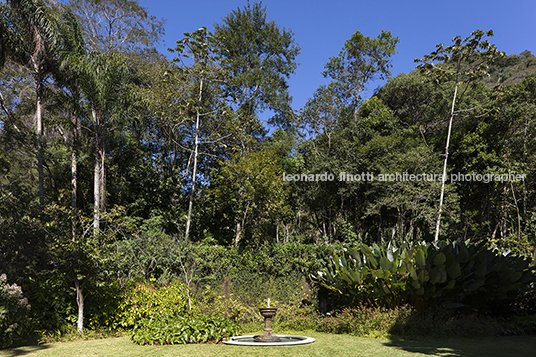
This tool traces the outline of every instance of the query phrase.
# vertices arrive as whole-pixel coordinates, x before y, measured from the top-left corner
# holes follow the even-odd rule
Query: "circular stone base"
[[[251,346],[285,346],[300,345],[315,342],[314,338],[303,336],[281,335],[272,335],[272,337],[281,339],[279,342],[258,342],[254,339],[259,335],[246,335],[244,336],[233,336],[228,339],[223,341],[224,344],[232,345]]]

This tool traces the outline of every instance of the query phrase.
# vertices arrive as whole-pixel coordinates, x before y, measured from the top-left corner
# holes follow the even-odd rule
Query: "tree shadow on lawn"
[[[13,346],[3,350],[0,350],[0,356],[4,357],[9,357],[22,356],[27,355],[32,353],[50,348],[50,346],[42,344],[39,344],[39,340],[35,337],[30,337],[23,340],[16,341]]]
[[[386,346],[410,352],[434,356],[458,357],[481,356],[489,357],[528,356],[534,355],[534,349],[536,345],[536,335],[528,336],[501,336],[493,337],[445,339],[444,340],[434,339],[411,340],[407,339],[401,340],[392,340],[383,344]]]

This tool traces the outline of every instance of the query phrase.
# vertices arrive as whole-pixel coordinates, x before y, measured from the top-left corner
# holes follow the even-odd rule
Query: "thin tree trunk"
[[[76,277],[74,282],[76,290],[76,296],[78,308],[77,330],[79,333],[83,333],[84,307],[84,300],[83,289],[83,285],[80,285],[80,282]]]
[[[515,208],[516,206],[517,218],[517,237],[519,243],[521,239],[521,215],[517,199],[514,191],[514,187],[512,181],[510,181],[511,191],[512,189],[512,195],[514,200]]]
[[[445,155],[443,169],[442,182],[439,207],[438,216],[436,224],[436,229],[434,241],[438,241],[439,239],[440,224],[442,212],[442,209],[444,198],[445,185],[447,172],[447,164],[449,153],[450,138],[451,134],[456,99],[458,86],[458,82],[456,79],[456,83],[452,103],[451,110],[451,114],[449,122],[446,145],[445,150]]]
[[[36,112],[35,116],[36,122],[37,147],[38,153],[38,167],[39,189],[39,201],[42,208],[44,204],[44,185],[43,162],[43,145],[42,141],[43,131],[43,122],[42,118],[43,112],[43,86],[42,81],[39,75],[35,75],[36,87]]]
[[[238,221],[236,227],[235,244],[235,246],[238,246],[238,244],[241,238],[241,225],[240,221]]]
[[[198,107],[196,111],[195,137],[194,146],[194,152],[193,156],[194,162],[193,161],[192,180],[192,185],[189,199],[189,203],[185,235],[185,239],[188,241],[191,222],[191,217],[192,213],[195,190],[196,181],[197,165],[198,152],[199,140],[200,120],[200,116],[199,107],[201,104],[203,88],[203,79],[201,79],[200,84],[198,102]]]
[[[77,167],[78,145],[78,136],[80,128],[80,124],[77,116],[75,115],[73,118],[74,123],[72,148],[71,159],[71,181],[72,199],[71,206],[72,212],[71,211],[72,218],[71,216],[72,235],[74,239],[76,235],[76,222],[78,214],[77,205]]]
[[[93,224],[94,230],[94,234],[96,235],[100,228],[100,220],[101,198],[102,193],[101,192],[102,163],[101,158],[101,135],[100,120],[99,116],[95,110],[92,111],[94,122],[95,134],[94,141],[95,150],[94,157],[94,220]]]
[[[242,215],[241,221],[237,222],[236,234],[235,239],[235,246],[239,246],[238,245],[242,237],[245,226],[247,214],[249,209],[249,202],[248,204]]]

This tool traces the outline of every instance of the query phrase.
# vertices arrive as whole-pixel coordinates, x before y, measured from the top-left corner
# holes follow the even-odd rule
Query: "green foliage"
[[[106,279],[97,281],[86,287],[87,295],[85,302],[85,324],[90,330],[97,331],[107,330],[108,332],[120,330],[121,326],[120,319],[120,315],[122,299],[122,282],[115,279]]]
[[[227,296],[223,295],[217,295],[215,291],[208,286],[203,292],[202,297],[199,302],[199,308],[204,313],[217,313],[225,316],[235,323],[262,323],[264,319],[259,312],[259,307],[267,306],[267,299],[256,294],[254,299],[250,296],[231,293]],[[273,321],[278,323],[278,327],[281,322],[285,327],[297,318],[302,318],[314,312],[314,307],[310,300],[312,297],[303,291],[295,296],[283,300],[279,300],[278,295],[271,291],[265,291],[262,295],[270,297],[270,306],[279,308],[278,309]]]
[[[191,309],[188,305],[187,288],[185,283],[178,281],[173,281],[168,284],[156,285],[152,282],[141,281],[141,282],[133,284],[123,290],[121,300],[119,316],[121,326],[128,328],[139,325],[140,321],[144,319],[158,319],[157,317],[162,314],[167,314],[170,316],[182,316],[191,314],[197,312],[197,308],[194,304]]]
[[[505,57],[504,53],[497,50],[496,46],[491,44],[483,37],[493,37],[493,31],[491,30],[485,32],[481,30],[474,30],[470,36],[462,40],[461,36],[454,37],[452,41],[453,45],[445,47],[443,43],[436,45],[436,50],[414,61],[422,63],[416,67],[421,70],[421,72],[429,74],[438,82],[454,81],[459,82],[464,81],[469,82],[489,76],[488,71],[488,65],[493,62],[496,57]],[[463,63],[467,63],[466,65],[462,66]]]
[[[435,244],[404,244],[397,246],[390,244],[368,246],[364,245],[339,252],[334,252],[327,267],[312,278],[333,292],[343,306],[352,306],[363,303],[373,306],[395,307],[406,303],[410,303],[420,309],[440,303],[447,307],[460,307],[466,305],[486,311],[490,310],[492,305],[501,302],[510,303],[532,289],[536,280],[535,268],[529,266],[529,260],[522,257],[506,255],[488,248],[484,242],[478,243],[456,242],[439,242]]]
[[[270,223],[288,220],[291,214],[290,207],[287,203],[289,193],[288,188],[283,181],[283,172],[279,164],[279,156],[272,150],[265,150],[241,155],[234,155],[232,159],[221,163],[221,167],[212,173],[214,181],[210,190],[210,196],[214,201],[212,202],[220,231],[220,236],[225,238],[224,244],[255,244],[260,245],[267,235],[265,229],[272,227]]]
[[[220,315],[213,314],[209,315],[197,315],[193,317],[186,317],[166,314],[166,313],[139,320],[133,329],[131,337],[132,342],[142,345],[162,345],[177,344],[219,342],[224,338],[235,336],[240,334],[240,326],[232,322],[228,319]]]
[[[230,74],[229,80],[223,84],[225,95],[236,103],[235,108],[243,123],[243,130],[251,135],[256,136],[264,130],[258,122],[256,116],[262,111],[269,109],[274,111],[276,115],[272,118],[273,122],[282,125],[289,125],[293,119],[287,80],[297,67],[296,58],[301,50],[295,43],[292,31],[280,27],[273,21],[268,21],[266,8],[260,3],[249,4],[242,9],[238,8],[222,19],[224,24],[215,24],[215,36],[222,44],[221,53],[225,70]]]
[[[414,311],[410,306],[404,306],[396,307],[391,309],[383,308],[376,308],[361,306],[354,308],[346,308],[337,313],[333,316],[326,317],[321,320],[317,328],[319,332],[331,333],[348,334],[356,336],[373,337],[380,337],[385,338],[392,334],[401,334],[401,331],[397,328],[401,321],[405,321]]]
[[[47,330],[51,331],[56,330],[60,330],[76,321],[76,311],[75,292],[70,287],[66,280],[65,274],[42,274],[34,278],[30,278],[29,291],[29,298],[32,305],[32,327],[36,330],[42,331]]]
[[[165,21],[149,14],[146,8],[142,7],[137,0],[121,1],[112,0],[100,1],[89,0],[79,1],[68,1],[68,7],[76,14],[81,26],[84,36],[89,48],[94,51],[107,52],[120,51],[131,52],[138,51],[142,48],[150,48],[160,41],[160,36],[164,33],[163,25]],[[110,31],[113,27],[114,31]]]
[[[22,288],[16,284],[8,284],[6,274],[2,274],[0,277],[0,348],[5,348],[10,346],[16,338],[28,333],[29,324],[30,320],[29,315],[30,305],[27,298],[23,296]]]
[[[176,270],[178,251],[183,247],[178,247],[176,242],[167,234],[163,228],[165,222],[162,216],[156,216],[149,219],[144,219],[132,217],[126,217],[124,221],[124,226],[122,230],[124,238],[116,242],[116,247],[118,254],[116,257],[120,268],[124,273],[120,278],[129,281],[140,279],[157,279],[161,282],[169,282],[174,276],[174,270]]]
[[[354,110],[354,119],[357,119],[358,103],[360,99],[360,94],[364,90],[366,83],[378,76],[383,79],[390,76],[390,58],[395,52],[396,45],[399,41],[398,37],[392,37],[390,31],[383,31],[374,39],[364,36],[358,30],[346,42],[338,57],[332,57],[329,62],[325,65],[326,70],[323,73],[325,77],[329,77],[335,80],[336,84],[335,88],[340,99],[350,101]]]

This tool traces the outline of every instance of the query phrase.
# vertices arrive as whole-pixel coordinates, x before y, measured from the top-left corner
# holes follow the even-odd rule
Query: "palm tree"
[[[75,224],[76,214],[77,140],[80,130],[80,118],[84,113],[90,113],[90,125],[88,129],[94,133],[95,158],[94,169],[94,217],[93,228],[94,238],[98,238],[101,216],[105,203],[105,171],[104,162],[106,154],[106,132],[109,128],[120,115],[125,96],[127,92],[126,83],[129,76],[129,70],[121,56],[115,54],[107,55],[100,53],[87,51],[82,33],[75,16],[69,10],[63,14],[61,28],[62,33],[61,56],[61,64],[55,78],[57,83],[63,85],[66,90],[62,98],[63,102],[71,111],[73,134],[71,162],[72,186],[72,210],[73,220],[72,227],[73,241],[78,235]],[[78,316],[77,330],[83,333],[84,305],[84,280],[79,279],[75,272],[74,284],[77,294]],[[84,236],[86,233],[82,233],[82,239],[92,239]],[[98,239],[93,239],[93,244],[98,244]]]
[[[90,52],[82,56],[72,57],[71,64],[79,80],[80,89],[88,104],[91,115],[92,129],[94,137],[94,216],[93,225],[95,234],[100,230],[101,213],[105,208],[106,181],[105,180],[106,132],[110,127],[124,112],[128,95],[127,82],[130,75],[129,68],[121,55],[116,53],[104,54],[97,52]]]
[[[44,94],[45,81],[51,70],[52,50],[57,46],[58,30],[58,22],[54,15],[42,1],[36,0],[8,0],[8,6],[2,5],[2,12],[4,21],[0,43],[0,64],[3,64],[4,60],[8,59],[25,67],[34,79],[36,102],[35,122],[37,139],[39,186],[39,200],[42,207],[44,203],[43,149],[43,128]]]
[[[74,59],[84,56],[86,52],[85,42],[78,22],[74,14],[69,10],[63,12],[60,24],[61,38],[62,43],[60,52],[61,62],[57,72],[55,72],[55,81],[57,85],[65,87],[65,91],[60,91],[58,96],[63,108],[68,108],[69,115],[72,120],[71,166],[71,186],[72,196],[71,203],[72,235],[74,240],[77,234],[77,225],[76,223],[78,215],[77,200],[77,172],[78,150],[78,140],[81,129],[80,118],[82,111],[82,105],[80,83],[79,79],[75,72],[71,70],[70,66]]]

